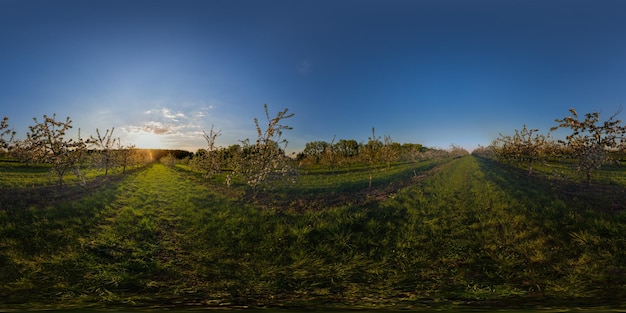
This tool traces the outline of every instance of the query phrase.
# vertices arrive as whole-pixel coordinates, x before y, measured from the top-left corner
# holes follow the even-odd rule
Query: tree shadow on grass
[[[317,181],[315,177],[312,184],[304,185],[297,182],[293,184],[285,182],[270,182],[253,194],[247,185],[241,182],[235,182],[231,187],[227,186],[219,179],[206,179],[199,173],[176,167],[173,169],[199,184],[208,186],[215,195],[210,202],[219,203],[224,206],[238,206],[242,207],[251,205],[263,210],[271,210],[301,213],[309,211],[319,211],[324,209],[346,205],[363,205],[382,201],[391,198],[401,189],[409,186],[437,171],[442,162],[425,162],[401,171],[386,174],[386,168],[379,168],[374,175],[373,188],[368,189],[368,175],[369,171],[357,170],[363,174],[351,179],[339,178],[328,181]],[[308,175],[323,177],[330,177],[334,175],[343,175],[335,168],[335,174],[331,174],[327,171]],[[200,196],[195,200],[191,201],[200,206],[205,200],[206,196]],[[343,174],[349,173],[349,170]]]
[[[617,184],[597,183],[590,185],[583,183],[552,176],[544,172],[536,172],[532,176],[525,170],[485,158],[475,157],[481,169],[489,179],[507,191],[515,197],[524,201],[547,205],[553,204],[555,200],[564,202],[569,209],[591,209],[603,212],[613,212],[626,210],[626,188]]]
[[[368,179],[367,175],[348,181],[329,183],[322,183],[311,186],[283,186],[270,190],[263,190],[258,193],[254,203],[262,207],[295,212],[318,211],[323,209],[345,205],[355,205],[359,206],[382,201],[394,196],[398,191],[411,185],[435,172],[441,164],[434,162],[424,164],[391,174],[386,174],[382,168],[374,176],[371,189],[368,188]]]
[[[106,190],[114,189],[134,172],[139,171],[145,168],[139,168],[137,169],[129,170],[124,174],[110,175],[107,177],[101,176],[87,180],[84,185],[78,184],[67,184],[62,186],[56,185],[50,185],[20,188],[0,188],[0,210],[11,214],[25,209],[34,208],[42,209],[48,207],[55,206],[61,203],[76,201]]]

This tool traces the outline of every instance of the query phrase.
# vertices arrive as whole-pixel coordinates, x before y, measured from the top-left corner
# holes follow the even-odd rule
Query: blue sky
[[[333,137],[366,141],[374,126],[378,136],[390,135],[395,142],[409,142],[444,148],[456,143],[469,149],[490,143],[500,133],[509,134],[525,125],[546,131],[573,106],[580,113],[598,110],[608,117],[626,100],[626,1],[371,1],[367,0],[351,1],[156,1],[64,1],[0,0],[0,115],[6,115],[19,136],[24,136],[33,118],[56,113],[58,117],[70,116],[84,136],[113,127],[124,143],[146,148],[178,148],[193,151],[204,145],[202,134],[213,126],[223,131],[217,142],[223,147],[256,136],[253,118],[264,118],[263,103],[267,103],[272,114],[287,107],[296,116],[285,122],[294,129],[285,133],[291,151],[302,149],[307,141],[331,141]]]

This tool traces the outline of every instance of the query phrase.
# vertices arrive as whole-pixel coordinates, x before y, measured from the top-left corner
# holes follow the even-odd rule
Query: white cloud
[[[141,125],[133,125],[125,127],[124,130],[129,133],[136,133],[140,132],[153,133],[159,135],[171,133],[175,131],[176,127],[169,125],[165,125],[159,122],[154,121],[150,121],[145,123]]]
[[[178,121],[178,118],[184,118],[185,116],[186,115],[180,112],[176,113],[171,113],[171,110],[167,108],[163,108],[160,112],[162,116],[168,119],[170,119],[174,121]]]
[[[202,135],[208,123],[207,116],[213,115],[210,111],[214,109],[214,105],[208,105],[205,103],[185,103],[174,105],[175,108],[159,104],[155,104],[156,107],[146,110],[142,110],[142,115],[136,120],[128,125],[121,128],[129,140],[135,140],[141,146],[146,146],[158,142],[161,148],[174,149],[186,149],[192,151],[203,145],[203,139]]]
[[[135,144],[139,147],[149,148],[182,149],[194,151],[207,145],[203,137],[203,131],[208,131],[213,125],[216,130],[222,130],[223,135],[217,139],[219,146],[228,146],[234,144],[238,144],[241,140],[255,135],[253,120],[254,114],[245,109],[233,110],[239,105],[230,103],[222,103],[216,100],[203,100],[186,102],[154,101],[150,103],[137,104],[141,109],[134,111],[127,111],[117,117],[119,133],[122,141],[128,144]],[[263,110],[258,109],[259,117]]]

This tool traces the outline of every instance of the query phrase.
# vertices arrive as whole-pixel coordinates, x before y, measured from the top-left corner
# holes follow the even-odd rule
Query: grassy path
[[[398,267],[408,283],[418,282],[416,290],[436,291],[443,296],[480,299],[524,299],[528,301],[550,298],[559,299],[619,299],[624,290],[622,282],[616,289],[615,281],[626,282],[626,276],[614,274],[624,272],[625,255],[620,246],[624,245],[624,236],[618,232],[625,227],[625,214],[604,214],[599,212],[573,210],[553,191],[548,183],[524,176],[518,176],[484,160],[469,156],[444,165],[440,172],[417,186],[406,190],[393,201],[386,203],[384,207],[407,210],[409,221],[401,231],[398,253],[400,257]]]
[[[68,305],[75,303],[170,303],[183,302],[196,288],[197,280],[194,247],[197,236],[196,215],[217,211],[227,200],[221,200],[206,186],[189,179],[185,174],[161,164],[152,164],[117,180],[88,195],[77,195],[75,200],[63,202],[59,201],[47,206],[35,206],[0,212],[0,281],[0,295],[8,303],[62,303]]]
[[[86,240],[90,255],[87,263],[94,265],[86,271],[88,280],[84,283],[103,300],[116,302],[133,300],[146,301],[162,301],[166,298],[170,299],[187,292],[193,282],[191,247],[194,239],[191,230],[189,217],[203,206],[211,206],[209,199],[212,195],[207,188],[191,181],[180,173],[162,164],[154,164],[139,173],[123,187],[117,201],[111,204],[110,214],[92,237]],[[124,293],[122,297],[117,293]]]
[[[435,291],[447,296],[454,295],[481,298],[503,298],[535,291],[534,283],[523,276],[531,269],[533,262],[538,261],[545,248],[540,243],[545,234],[543,229],[537,227],[527,214],[528,205],[532,204],[517,198],[487,176],[478,159],[468,156],[443,165],[440,171],[419,184],[400,193],[395,200],[383,204],[390,209],[405,208],[408,213],[408,222],[401,231],[398,250],[400,271],[406,282],[417,283],[415,290],[431,293]],[[529,247],[536,247],[528,251],[523,251]],[[426,296],[418,292],[417,297]],[[415,260],[405,264],[406,260]]]

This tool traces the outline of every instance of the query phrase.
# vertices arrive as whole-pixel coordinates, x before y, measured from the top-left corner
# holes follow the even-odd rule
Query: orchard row
[[[474,153],[494,158],[502,161],[515,163],[527,166],[529,174],[533,174],[533,167],[539,164],[547,164],[551,161],[566,162],[573,162],[578,172],[584,175],[586,183],[590,185],[593,172],[599,169],[607,163],[617,163],[626,156],[626,128],[617,117],[621,113],[621,109],[604,121],[601,121],[599,112],[586,113],[583,120],[573,107],[570,111],[571,115],[554,121],[558,124],[550,129],[550,131],[564,130],[569,133],[560,139],[553,139],[551,133],[543,134],[537,129],[530,129],[525,126],[520,130],[515,130],[515,134],[511,136],[503,135],[493,141],[490,146],[477,149]]]
[[[462,148],[454,146],[448,151],[427,148],[419,144],[400,144],[392,141],[390,136],[379,137],[373,127],[371,136],[365,143],[354,140],[339,139],[336,143],[334,137],[331,143],[316,141],[307,143],[303,151],[293,157],[284,154],[288,143],[282,133],[293,128],[283,123],[294,115],[286,109],[271,117],[267,105],[264,105],[266,122],[260,124],[258,119],[254,119],[258,137],[254,141],[246,139],[228,147],[217,147],[216,140],[221,134],[220,130],[211,129],[203,135],[207,145],[195,153],[180,153],[170,154],[160,159],[167,164],[172,164],[186,156],[189,165],[203,174],[207,180],[226,173],[226,182],[230,185],[236,180],[249,185],[252,196],[261,188],[271,187],[275,182],[291,182],[295,179],[298,168],[302,166],[318,166],[336,168],[344,166],[367,166],[370,171],[370,183],[375,170],[382,167],[388,167],[395,162],[410,162],[441,157],[458,156],[468,154]],[[127,168],[147,163],[160,157],[151,155],[149,151],[138,149],[133,145],[123,145],[119,138],[114,137],[114,128],[101,132],[96,128],[96,136],[82,138],[79,130],[77,138],[68,138],[68,131],[73,127],[71,118],[60,120],[54,115],[50,116],[44,115],[41,121],[35,118],[24,140],[15,140],[15,133],[9,128],[8,117],[4,118],[0,127],[0,150],[8,153],[14,158],[29,164],[48,164],[61,186],[66,174],[73,173],[81,177],[81,170],[87,162],[96,167],[103,169],[105,178],[114,168],[125,172]]]

